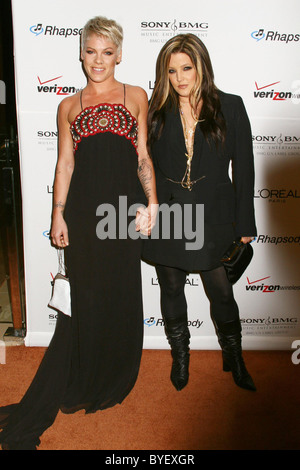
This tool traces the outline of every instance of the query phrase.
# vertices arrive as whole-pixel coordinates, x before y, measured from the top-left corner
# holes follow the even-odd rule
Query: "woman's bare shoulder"
[[[129,97],[134,98],[140,101],[140,100],[144,101],[146,98],[148,101],[148,97],[146,91],[142,88],[143,87],[126,84],[126,95],[127,93]]]
[[[62,100],[59,105],[58,110],[59,115],[64,116],[70,122],[72,122],[74,118],[78,113],[80,109],[80,91],[75,94],[67,97]]]

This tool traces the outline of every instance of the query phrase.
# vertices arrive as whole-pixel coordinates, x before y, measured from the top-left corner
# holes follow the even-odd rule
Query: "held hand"
[[[149,227],[151,232],[156,223],[157,213],[158,215],[158,210],[159,206],[158,203],[150,203],[147,208],[147,210],[149,214]]]
[[[254,237],[253,236],[251,237],[241,237],[241,241],[245,244],[250,243],[253,239],[254,241]]]
[[[149,236],[151,233],[151,231],[155,225],[158,209],[158,204],[149,204],[148,208],[140,207],[138,208],[136,216],[136,231],[140,231],[142,235]]]
[[[50,237],[53,244],[58,247],[63,248],[69,245],[68,231],[67,226],[64,220],[63,221],[62,217],[60,221],[56,220],[54,220],[51,228]]]

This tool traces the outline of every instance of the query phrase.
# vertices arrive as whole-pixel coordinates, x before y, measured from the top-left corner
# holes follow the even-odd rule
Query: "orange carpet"
[[[140,373],[135,388],[122,404],[110,409],[87,415],[80,411],[73,415],[66,415],[59,413],[53,426],[42,435],[39,450],[293,450],[300,450],[300,365],[294,365],[291,360],[292,351],[244,351],[244,357],[248,368],[257,386],[257,392],[249,392],[235,386],[231,374],[222,371],[220,351],[191,351],[190,380],[188,386],[180,392],[176,392],[169,379],[171,360],[170,351],[152,350],[143,350]],[[23,345],[6,348],[6,364],[0,366],[0,393],[2,406],[19,401],[29,385],[44,354],[44,348],[27,348]]]

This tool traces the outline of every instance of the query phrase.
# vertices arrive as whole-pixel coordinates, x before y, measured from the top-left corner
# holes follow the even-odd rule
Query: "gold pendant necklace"
[[[187,128],[182,108],[179,108],[182,121],[185,140],[185,144],[187,152],[185,155],[187,158],[187,164],[185,172],[183,177],[181,181],[175,181],[169,178],[166,179],[174,183],[179,184],[184,188],[190,191],[192,190],[194,184],[205,177],[205,175],[193,181],[192,182],[190,178],[191,172],[191,168],[194,150],[194,140],[196,128],[198,122],[202,122],[204,120],[198,120],[194,119],[195,121],[192,127],[188,129]]]
[[[183,126],[185,140],[185,144],[187,152],[185,155],[187,158],[187,164],[185,173],[181,183],[182,187],[183,187],[191,191],[193,186],[194,182],[192,182],[190,178],[191,174],[191,168],[194,150],[194,142],[195,132],[197,124],[197,121],[195,121],[192,127],[187,129],[186,119],[185,121],[184,113],[180,107],[180,110]]]
[[[180,106],[179,108],[182,121],[185,140],[185,144],[187,152],[186,151],[185,155],[187,159],[187,164],[185,172],[183,177],[181,181],[175,181],[169,178],[166,178],[170,181],[174,183],[181,184],[182,187],[191,191],[195,183],[202,179],[206,177],[204,175],[196,180],[191,181],[191,168],[194,150],[194,140],[196,128],[198,120],[196,120],[191,128],[187,129],[186,121],[184,116],[183,111]]]

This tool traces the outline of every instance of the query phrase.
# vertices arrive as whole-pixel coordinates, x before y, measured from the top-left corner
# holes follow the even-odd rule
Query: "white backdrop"
[[[253,261],[245,274],[234,288],[243,327],[243,344],[245,349],[290,349],[293,340],[300,337],[299,291],[300,287],[299,260],[300,228],[299,218],[300,116],[299,20],[300,4],[298,0],[204,0],[190,0],[176,5],[172,0],[144,2],[137,0],[107,2],[103,4],[97,0],[12,0],[18,124],[23,202],[27,327],[26,346],[47,346],[55,328],[55,312],[47,307],[51,291],[51,280],[57,269],[56,250],[50,246],[49,234],[52,200],[52,188],[57,155],[57,137],[56,118],[57,106],[64,97],[84,87],[86,82],[79,59],[79,31],[90,17],[101,15],[117,20],[124,28],[123,62],[116,68],[118,80],[143,87],[150,98],[155,77],[155,63],[157,55],[164,42],[175,34],[191,32],[199,36],[207,46],[213,63],[217,86],[224,91],[242,96],[251,120],[256,168],[255,201],[258,235],[253,245],[255,252]],[[186,288],[192,337],[191,346],[196,349],[214,349],[218,346],[209,313],[209,306],[198,275],[188,276]],[[167,348],[160,312],[159,290],[154,269],[142,262],[145,327],[144,348]]]

